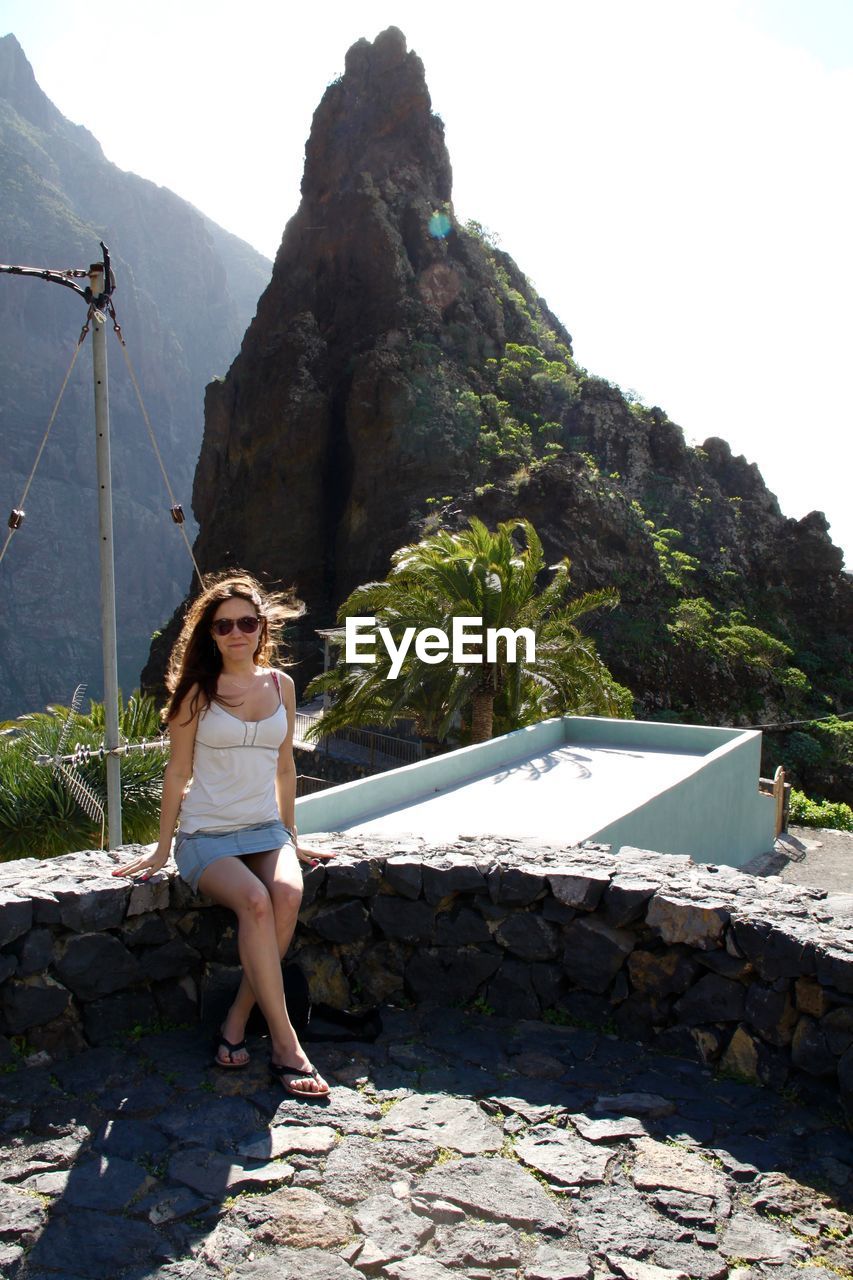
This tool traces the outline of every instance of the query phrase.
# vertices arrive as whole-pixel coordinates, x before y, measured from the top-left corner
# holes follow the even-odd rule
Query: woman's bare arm
[[[192,775],[194,748],[198,722],[198,706],[194,714],[190,715],[189,706],[196,689],[192,688],[178,708],[176,716],[169,722],[170,754],[164,773],[158,844],[153,854],[138,859],[115,870],[112,875],[133,875],[146,870],[152,872],[161,868],[168,861],[175,827],[186,787]]]
[[[287,735],[279,751],[276,779],[276,791],[279,810],[283,824],[292,831],[297,855],[302,861],[327,861],[334,857],[333,853],[307,848],[299,843],[295,821],[296,769],[293,754],[293,738],[296,710],[295,689],[292,679],[286,673],[278,672],[278,676],[287,718]]]

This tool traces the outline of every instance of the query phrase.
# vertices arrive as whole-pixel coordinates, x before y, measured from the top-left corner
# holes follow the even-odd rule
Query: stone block
[[[202,955],[206,960],[213,961],[217,959],[222,923],[219,912],[213,909],[198,910],[198,909],[179,915],[176,921],[176,927],[187,943]]]
[[[813,1076],[834,1076],[836,1072],[837,1059],[830,1049],[820,1025],[807,1015],[801,1015],[794,1031],[791,1046],[791,1060],[794,1066]]]
[[[70,991],[48,976],[37,976],[20,980],[11,979],[5,983],[0,994],[2,1002],[2,1016],[5,1032],[11,1036],[27,1032],[29,1028],[50,1022],[61,1015],[71,1001]]]
[[[489,981],[485,993],[486,1002],[498,1015],[515,1019],[538,1019],[541,1015],[541,1005],[534,988],[529,965],[507,959]]]
[[[586,866],[580,865],[560,867],[548,871],[546,878],[554,898],[565,906],[588,911],[596,910],[606,889],[610,882],[610,872],[598,866],[592,865]]]
[[[31,928],[33,921],[33,910],[31,901],[27,898],[22,897],[7,889],[1,889],[0,894],[0,948],[24,934]]]
[[[739,1077],[754,1083],[759,1083],[758,1063],[761,1043],[748,1027],[741,1024],[737,1027],[731,1040],[720,1061],[722,1069]]]
[[[486,923],[478,912],[465,906],[455,911],[440,912],[435,919],[435,940],[438,946],[458,946],[491,941],[492,936]]]
[[[19,962],[17,957],[13,954],[8,954],[4,955],[0,955],[0,984],[4,983],[7,979],[17,972],[19,967]]]
[[[733,915],[731,925],[733,936],[739,953],[749,959],[762,979],[769,982],[781,977],[795,978],[815,974],[815,945],[807,936],[807,927],[793,920],[786,921],[784,928],[765,919],[756,920],[741,916]]]
[[[613,877],[604,892],[602,903],[605,919],[613,927],[622,928],[640,919],[645,915],[647,904],[659,887],[659,882],[636,875],[621,873]]]
[[[399,854],[390,856],[386,861],[384,871],[384,879],[389,888],[401,897],[414,901],[421,896],[423,882],[422,869],[422,859],[408,854]]]
[[[489,896],[495,904],[518,906],[529,906],[544,893],[547,887],[545,876],[531,869],[522,867],[505,867],[497,866],[489,872],[487,879]]]
[[[202,962],[200,954],[180,938],[176,938],[160,946],[142,951],[138,957],[141,970],[147,980],[153,982],[160,982],[170,978],[178,978],[197,972]]]
[[[301,948],[295,957],[307,980],[312,1001],[316,1004],[325,1003],[339,1009],[351,1009],[354,1003],[349,984],[340,956],[325,944],[321,946],[309,946]],[[357,971],[360,982],[362,977],[362,967],[360,963]],[[402,973],[400,973],[398,985],[402,986]],[[372,954],[373,947],[366,954]]]
[[[681,1024],[665,1028],[656,1033],[653,1039],[654,1046],[662,1052],[692,1059],[707,1065],[718,1061],[727,1044],[728,1036],[726,1032],[714,1026],[696,1026],[690,1027]]]
[[[27,1040],[34,1052],[47,1052],[53,1060],[70,1057],[88,1048],[82,1029],[79,1017],[73,1006],[69,1005],[59,1017],[47,1023],[28,1029]]]
[[[21,977],[48,970],[53,958],[54,942],[52,932],[46,928],[33,928],[14,943],[10,949],[17,958],[17,971]]]
[[[853,994],[853,949],[843,949],[839,946],[822,946],[816,949],[816,970],[817,978],[823,985],[833,987],[838,991],[848,995]]]
[[[367,1004],[373,1006],[384,1003],[403,992],[404,983],[405,953],[401,944],[392,942],[383,942],[367,948],[359,962],[357,972],[360,991]]]
[[[485,893],[487,887],[484,872],[472,858],[462,855],[449,855],[439,861],[423,864],[423,893],[427,902],[436,905],[450,895],[461,893],[472,894]]]
[[[688,1025],[719,1022],[741,1022],[744,1018],[746,991],[742,985],[714,974],[707,974],[696,982],[676,1003],[674,1007],[679,1020]]]
[[[672,1003],[672,999],[656,995],[635,992],[631,994],[614,1009],[611,1015],[620,1035],[627,1039],[644,1040],[649,1038],[655,1029],[665,1025],[669,1018]]]
[[[140,947],[151,947],[163,945],[172,939],[173,934],[164,916],[158,912],[148,912],[126,922],[119,932],[119,936],[124,945],[132,949]]]
[[[682,949],[677,949],[653,952],[636,948],[628,959],[628,972],[632,987],[637,991],[649,996],[661,997],[682,994],[695,979],[699,969],[690,953]]]
[[[132,889],[130,884],[116,879],[105,879],[82,885],[65,880],[51,887],[59,906],[60,921],[67,928],[78,933],[97,933],[119,927],[124,921]]]
[[[751,963],[745,958],[732,955],[724,948],[710,951],[693,950],[693,958],[703,968],[732,980],[740,980],[749,976],[753,971]]]
[[[838,1063],[838,1077],[843,1111],[848,1123],[853,1125],[853,1045],[844,1052]]]
[[[75,935],[68,939],[64,952],[55,962],[55,970],[61,982],[81,1000],[90,1001],[140,982],[143,976],[138,961],[117,938],[107,933],[86,933]]]
[[[368,937],[373,933],[369,914],[361,901],[351,901],[323,908],[316,913],[309,924],[312,930],[328,941],[339,943],[349,943]]]
[[[200,1016],[206,1022],[216,1023],[220,1021],[232,1002],[241,981],[242,969],[238,966],[228,966],[216,963],[209,963],[203,972],[199,986],[200,1002]]]
[[[496,930],[495,937],[498,943],[514,955],[528,961],[545,961],[555,959],[559,953],[559,933],[555,926],[543,920],[538,913],[518,911],[510,915]]]
[[[380,894],[372,904],[372,916],[374,921],[386,937],[408,941],[427,941],[433,939],[435,926],[435,913],[433,907],[422,901],[404,901]]]
[[[826,992],[819,982],[811,978],[798,978],[794,985],[796,1007],[801,1012],[809,1015],[814,1018],[820,1018],[830,1010],[830,1001]]]
[[[303,909],[314,904],[321,892],[326,880],[326,869],[323,863],[311,868],[308,864],[301,864],[303,881],[302,904]]]
[[[549,1009],[555,1006],[565,987],[565,981],[561,965],[557,963],[535,963],[530,966],[531,979],[542,1009]]]
[[[196,894],[192,889],[178,874],[171,876],[169,883],[170,899],[170,907],[176,910],[183,911],[211,905],[209,901],[200,895]]]
[[[54,895],[49,890],[36,886],[28,888],[28,896],[32,905],[34,925],[54,925],[60,923],[60,907]]]
[[[177,1025],[194,1022],[198,1019],[199,1005],[199,992],[197,984],[191,976],[184,976],[176,980],[158,982],[153,986],[152,991],[157,1007],[160,1021],[168,1024]]]
[[[467,1003],[476,996],[480,988],[501,966],[501,955],[486,951],[482,948],[425,948],[416,952],[405,968],[406,987],[416,999],[442,1004]]]
[[[748,987],[745,1005],[745,1021],[756,1030],[767,1043],[777,1046],[790,1044],[798,1016],[791,996],[790,982],[783,979],[772,987],[761,983],[753,983]]]
[[[578,916],[578,911],[548,896],[541,904],[541,917],[546,921],[560,925],[568,924]]]
[[[830,1011],[820,1019],[820,1029],[831,1052],[837,1056],[843,1055],[853,1044],[853,1007],[841,1007]]]
[[[89,1043],[95,1045],[109,1044],[126,1035],[137,1027],[153,1026],[157,1021],[158,1011],[154,998],[149,992],[138,990],[119,992],[88,1003],[83,1007],[83,1020],[84,1032]]]
[[[729,911],[724,901],[713,899],[710,895],[704,899],[694,900],[664,891],[658,891],[650,901],[646,914],[646,924],[657,932],[663,940],[670,945],[680,943],[702,950],[712,950],[722,945],[724,931],[729,919]]]
[[[366,859],[354,861],[336,859],[325,867],[326,876],[325,887],[326,899],[341,897],[371,898],[378,892],[382,877],[382,868],[374,861]]]
[[[588,918],[580,917],[567,926],[563,934],[565,945],[563,956],[563,966],[567,977],[577,986],[596,993],[604,993],[634,947],[635,937],[632,933],[612,928],[596,917]]]
[[[152,912],[167,909],[170,904],[170,896],[169,877],[166,871],[161,870],[153,875],[149,880],[132,884],[126,915],[130,918]],[[140,856],[144,856],[153,850],[154,846],[137,846]],[[128,857],[133,858],[133,852],[129,852]]]

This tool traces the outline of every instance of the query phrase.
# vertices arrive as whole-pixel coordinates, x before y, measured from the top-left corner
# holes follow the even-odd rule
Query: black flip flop
[[[237,1052],[246,1048],[245,1038],[236,1044],[228,1041],[220,1031],[213,1036],[214,1052],[214,1065],[226,1070],[238,1070],[246,1068],[250,1061],[248,1057],[245,1062],[233,1062],[233,1055]],[[232,1061],[223,1061],[219,1055],[219,1050],[224,1047]]]
[[[274,1078],[279,1081],[287,1092],[293,1096],[305,1099],[318,1099],[328,1097],[330,1091],[328,1087],[323,1091],[319,1091],[296,1089],[283,1078],[287,1076],[293,1076],[306,1079],[314,1079],[318,1084],[322,1081],[318,1070],[313,1066],[307,1070],[298,1069],[288,1065],[279,1065],[270,1060],[269,1069]]]

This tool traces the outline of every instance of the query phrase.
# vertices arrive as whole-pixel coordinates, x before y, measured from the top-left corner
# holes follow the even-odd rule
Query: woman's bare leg
[[[238,945],[245,980],[252,994],[252,1003],[257,1000],[269,1027],[273,1062],[303,1070],[311,1066],[288,1016],[284,996],[276,922],[271,893],[260,877],[237,857],[225,857],[212,864],[203,873],[199,882],[200,892],[235,911],[238,921]],[[326,1093],[328,1087],[323,1080],[299,1079],[287,1084],[304,1093]],[[227,1020],[223,1032],[230,1041],[229,1024]]]
[[[283,959],[289,947],[295,928],[302,899],[303,885],[302,873],[292,846],[288,844],[278,849],[245,856],[242,860],[267,888],[272,902],[279,959]],[[223,1025],[223,1035],[236,1044],[244,1038],[246,1024],[257,998],[245,971],[240,986]]]

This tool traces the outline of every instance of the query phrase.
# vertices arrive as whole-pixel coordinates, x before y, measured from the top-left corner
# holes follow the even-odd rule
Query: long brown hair
[[[206,583],[205,590],[190,604],[179,636],[170,655],[166,683],[170,695],[162,715],[167,722],[175,718],[189,691],[196,686],[189,708],[190,720],[195,715],[201,701],[203,710],[214,701],[229,705],[230,701],[217,694],[217,682],[222,670],[222,657],[212,635],[212,622],[217,609],[224,601],[235,598],[244,599],[254,607],[260,620],[260,634],[254,664],[268,667],[281,662],[279,655],[280,633],[285,623],[304,614],[304,605],[291,594],[265,592],[253,576],[241,570],[229,570]]]

